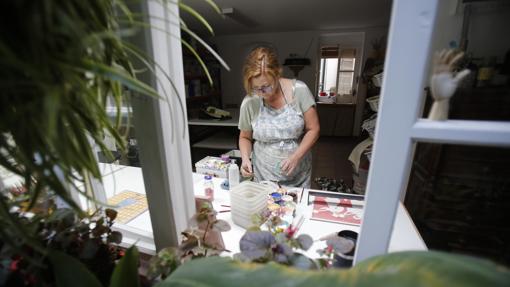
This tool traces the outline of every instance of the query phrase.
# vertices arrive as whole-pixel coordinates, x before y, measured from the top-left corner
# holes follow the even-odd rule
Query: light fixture
[[[298,77],[299,72],[306,66],[310,65],[310,61],[311,62],[309,58],[304,58],[298,57],[294,54],[290,54],[290,57],[286,59],[285,60],[283,65],[288,67],[289,69],[293,71],[295,77]]]

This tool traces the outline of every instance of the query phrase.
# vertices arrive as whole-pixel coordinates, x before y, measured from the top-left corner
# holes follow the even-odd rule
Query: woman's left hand
[[[295,170],[299,162],[299,157],[294,154],[291,154],[287,159],[283,160],[281,165],[281,169],[284,174],[288,176],[292,174]]]

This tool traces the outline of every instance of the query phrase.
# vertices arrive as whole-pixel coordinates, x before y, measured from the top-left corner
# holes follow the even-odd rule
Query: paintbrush
[[[303,187],[301,191],[299,202],[299,205],[302,201],[302,200],[304,192],[305,187]]]

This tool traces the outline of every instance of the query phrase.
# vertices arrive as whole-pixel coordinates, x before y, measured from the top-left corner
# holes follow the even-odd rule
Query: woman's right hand
[[[252,165],[251,160],[243,160],[241,166],[241,173],[243,177],[252,177],[253,175]]]

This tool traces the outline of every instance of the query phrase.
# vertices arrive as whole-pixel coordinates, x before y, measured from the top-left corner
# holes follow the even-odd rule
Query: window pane
[[[487,257],[505,264],[510,264],[510,254],[507,249],[510,241],[510,176],[510,149],[504,148],[419,143],[416,148],[415,156],[407,189],[405,204],[427,246],[431,249],[435,249]]]
[[[354,72],[341,72],[339,73],[338,82],[338,94],[343,95],[348,94],[352,94],[352,88],[353,82]]]
[[[325,62],[325,59],[321,59],[320,61],[319,78],[319,83],[318,92],[324,91],[324,75],[323,71]]]
[[[338,65],[338,59],[325,59],[324,80],[324,91],[328,91],[332,88],[336,88],[336,77]]]
[[[342,58],[340,62],[340,65],[339,70],[354,70],[355,62],[355,58]]]
[[[449,46],[448,41],[465,49],[465,56],[458,64],[458,69],[469,69],[470,73],[461,82],[457,91],[450,102],[449,119],[476,120],[487,120],[510,121],[510,40],[506,27],[510,27],[510,3],[506,1],[493,2],[469,1],[470,3],[463,3],[459,8],[469,13],[469,17],[464,17],[464,25],[466,25],[466,33],[462,35],[462,29],[449,29],[460,23],[458,16],[451,13],[440,13],[438,17],[436,31],[449,30],[448,34],[443,34],[437,39],[434,48],[435,52]],[[429,94],[426,101],[424,117],[428,116],[432,101]],[[459,39],[458,43],[451,39]],[[432,63],[433,59],[428,60]]]
[[[130,245],[137,241],[137,245],[141,251],[152,253],[154,248],[152,226],[145,192],[145,188],[140,159],[136,132],[133,126],[132,111],[131,107],[124,106],[122,110],[122,123],[120,132],[127,135],[127,141],[126,150],[122,151],[115,145],[115,141],[106,139],[107,144],[114,155],[115,158],[109,158],[99,153],[98,157],[104,191],[104,197],[109,205],[113,206],[118,213],[115,223],[113,227],[123,233],[123,244]],[[107,108],[108,114],[113,121],[117,112],[111,103]]]

